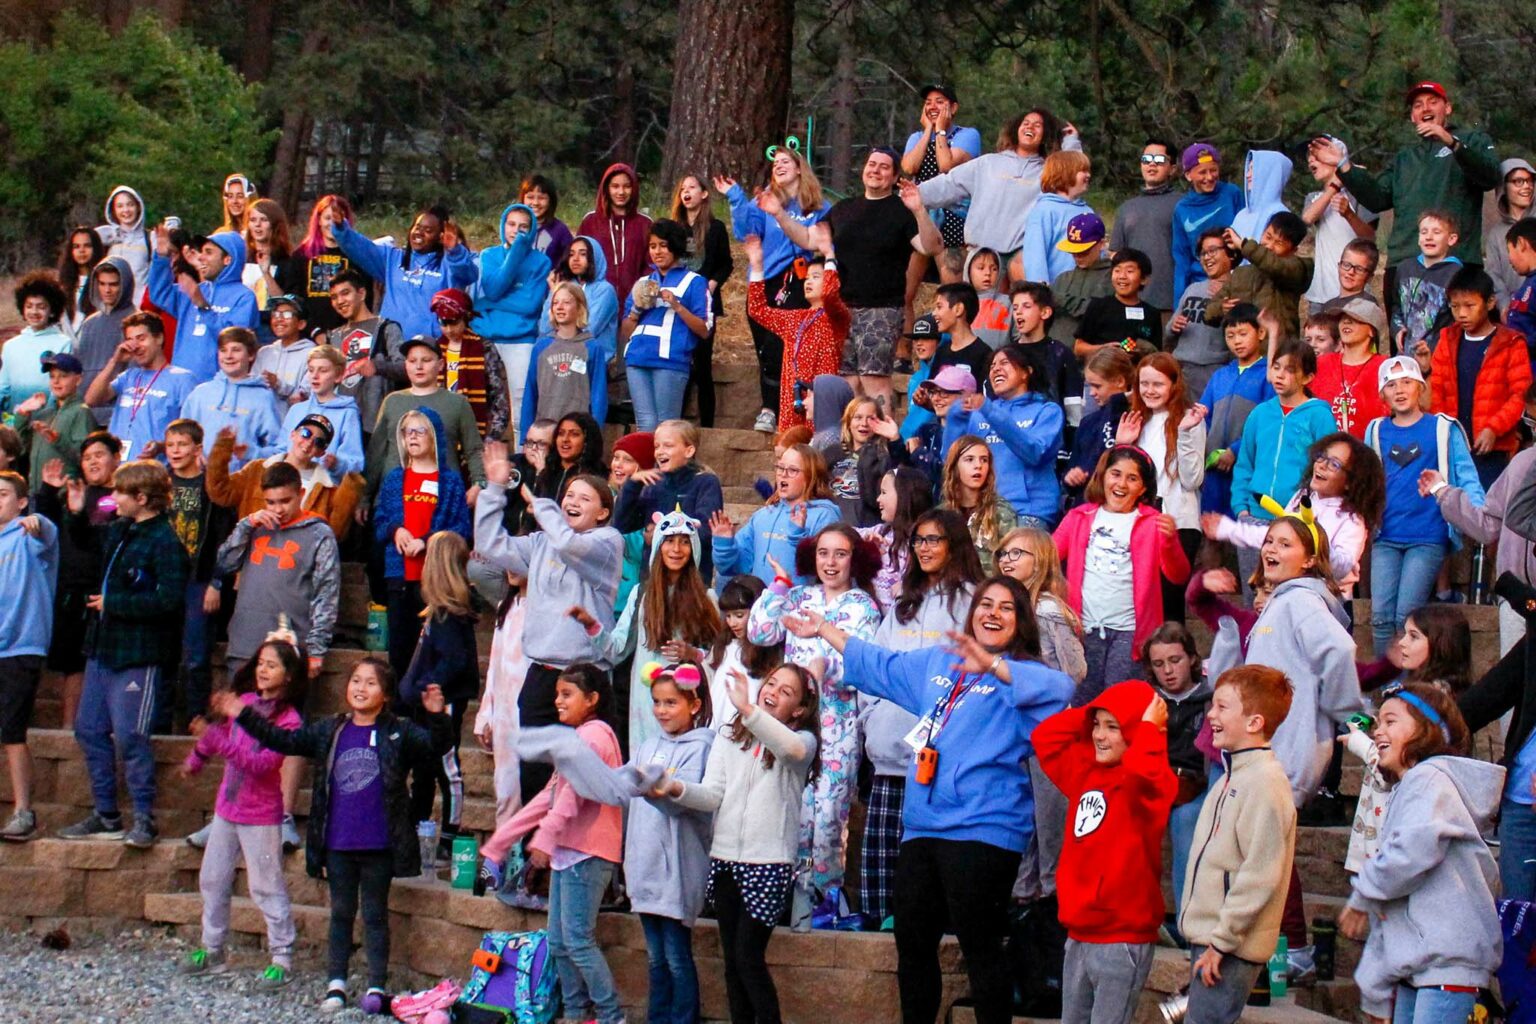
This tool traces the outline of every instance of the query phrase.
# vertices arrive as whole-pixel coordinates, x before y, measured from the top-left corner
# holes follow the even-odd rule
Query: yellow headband
[[[1312,536],[1315,552],[1320,550],[1319,532],[1309,500],[1303,499],[1295,512],[1288,511],[1269,495],[1262,495],[1260,499],[1260,506],[1277,518],[1291,518],[1300,522]]]

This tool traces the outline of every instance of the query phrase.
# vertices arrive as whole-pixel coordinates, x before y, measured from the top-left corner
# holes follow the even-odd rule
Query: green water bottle
[[[1273,999],[1281,999],[1286,995],[1288,983],[1288,941],[1285,935],[1280,935],[1276,949],[1269,961],[1268,965],[1270,993]]]
[[[370,603],[368,608],[367,625],[365,645],[368,652],[383,652],[388,650],[388,631],[387,608],[384,604]]]

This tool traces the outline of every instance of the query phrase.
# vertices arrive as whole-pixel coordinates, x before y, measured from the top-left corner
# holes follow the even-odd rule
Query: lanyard
[[[936,703],[926,742],[931,746],[935,736],[943,731],[957,704],[970,687],[969,676],[963,673],[960,678],[952,687],[948,695]]]
[[[129,423],[130,429],[159,376],[168,364],[164,364],[154,372],[148,383],[139,389],[139,393],[132,407]]]

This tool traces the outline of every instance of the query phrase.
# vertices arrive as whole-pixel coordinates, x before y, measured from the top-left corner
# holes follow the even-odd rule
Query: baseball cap
[[[41,361],[41,368],[45,371],[57,370],[68,373],[83,374],[83,363],[71,353],[63,352],[61,353],[51,353],[44,356]]]
[[[288,305],[292,307],[301,318],[306,316],[307,311],[304,301],[294,294],[288,293],[269,298],[266,308],[268,312],[274,312],[279,306]]]
[[[1449,101],[1448,93],[1444,86],[1438,82],[1426,80],[1418,82],[1408,90],[1405,97],[1406,101],[1411,102],[1415,96],[1421,93],[1431,93],[1444,100]]]
[[[1378,371],[1378,390],[1382,390],[1392,381],[1406,379],[1417,381],[1422,385],[1425,381],[1417,361],[1411,357],[1402,355],[1389,358],[1383,362]]]
[[[334,438],[335,430],[329,419],[323,415],[314,413],[305,416],[295,427],[302,431],[306,429],[312,431],[311,438],[322,451],[328,448]]]
[[[1191,171],[1200,164],[1213,162],[1219,164],[1221,157],[1218,149],[1208,142],[1197,142],[1185,148],[1181,156],[1181,165],[1185,172]]]
[[[951,364],[941,368],[935,376],[920,383],[919,389],[965,394],[975,393],[978,389],[975,379],[969,370],[962,366]]]
[[[200,250],[207,244],[212,244],[217,247],[227,255],[230,255],[227,249],[217,239],[210,235],[199,234],[192,237],[190,243],[194,249]]]
[[[441,350],[437,340],[421,335],[416,335],[402,342],[400,349],[402,357],[415,347],[428,347],[434,354],[441,355]]]
[[[944,96],[949,102],[958,103],[958,95],[952,86],[937,82],[932,82],[923,86],[920,90],[920,96],[926,99],[929,94],[936,92]]]
[[[1382,307],[1372,300],[1364,297],[1354,297],[1337,309],[1342,316],[1373,327],[1378,341],[1386,337],[1388,328],[1387,317]]]
[[[1106,234],[1104,222],[1096,213],[1088,213],[1075,216],[1069,221],[1065,237],[1056,243],[1056,249],[1074,254],[1084,252],[1104,240]]]
[[[941,335],[935,317],[931,314],[925,314],[914,319],[912,326],[906,337],[913,340],[938,339]]]

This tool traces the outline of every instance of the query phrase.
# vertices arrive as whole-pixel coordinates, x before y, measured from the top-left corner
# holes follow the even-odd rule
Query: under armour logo
[[[279,547],[271,543],[271,537],[261,536],[256,539],[251,552],[250,560],[253,565],[261,565],[269,556],[275,559],[279,570],[293,570],[296,566],[297,562],[295,557],[301,548],[297,541],[287,540]]]

